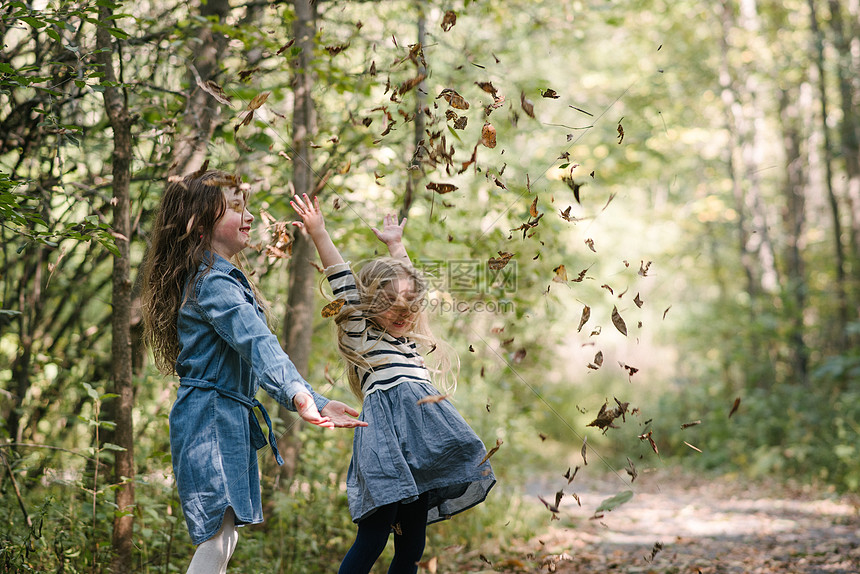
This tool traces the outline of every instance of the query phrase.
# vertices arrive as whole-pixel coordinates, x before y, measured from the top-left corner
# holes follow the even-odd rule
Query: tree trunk
[[[842,226],[840,220],[840,208],[834,187],[833,146],[828,125],[828,104],[824,60],[824,39],[818,24],[815,0],[808,0],[810,12],[810,22],[818,82],[818,96],[820,101],[821,129],[823,140],[823,157],[825,172],[825,185],[831,213],[833,228],[836,281],[834,285],[837,306],[834,339],[838,351],[846,348],[846,329],[848,321],[848,310],[846,296],[846,265],[842,235]],[[851,158],[846,158],[846,168],[850,174]]]
[[[115,443],[125,450],[115,452],[114,481],[120,483],[116,491],[116,513],[113,527],[112,546],[114,553],[111,566],[113,572],[132,572],[134,487],[134,454],[132,408],[134,399],[130,324],[131,310],[130,251],[130,184],[132,149],[131,125],[125,93],[111,84],[103,92],[106,111],[113,131],[114,147],[112,155],[114,239],[119,252],[114,258],[112,282],[112,372],[113,392],[118,395],[114,403]],[[113,49],[110,35],[104,24],[97,27],[97,43],[105,80],[113,84],[118,81],[112,62]],[[116,7],[103,3],[100,9],[101,22],[107,22]]]
[[[299,51],[294,62],[293,90],[294,98],[292,151],[293,181],[295,192],[300,195],[304,193],[313,196],[316,185],[313,167],[313,153],[310,143],[316,129],[316,115],[312,94],[315,79],[311,69],[315,43],[315,3],[311,0],[294,0],[295,18],[293,29],[295,44]],[[309,238],[297,232],[289,267],[288,295],[284,321],[282,342],[286,351],[301,374],[307,378],[312,335],[315,271],[310,263],[315,257],[314,248]],[[280,476],[290,477],[294,475],[301,446],[298,438],[299,422],[288,423],[288,430],[279,440],[279,447],[286,462]],[[284,421],[297,421],[297,417],[282,407],[279,412]]]
[[[414,200],[414,188],[422,175],[421,164],[421,156],[423,148],[425,125],[425,113],[427,109],[427,92],[426,81],[421,81],[414,91],[415,99],[414,136],[412,158],[409,165],[407,184],[399,217],[400,221],[407,216]],[[418,17],[417,22],[417,41],[420,46],[419,59],[416,63],[417,69],[417,74],[427,74],[423,50],[426,40],[426,15],[425,10],[426,0],[417,0]]]
[[[804,190],[807,178],[804,167],[809,161],[801,152],[800,107],[796,94],[791,94],[786,90],[782,90],[779,99],[780,119],[783,136],[783,145],[786,154],[787,172],[785,182],[785,206],[783,219],[786,241],[786,268],[785,303],[786,318],[789,323],[788,347],[790,351],[790,365],[792,374],[801,385],[807,382],[809,352],[804,340],[804,323],[803,318],[806,307],[806,294],[808,287],[805,277],[805,268],[802,256],[802,242],[805,203]]]
[[[860,1],[849,2],[847,23],[843,13],[842,6],[838,0],[829,0],[830,25],[834,38],[833,44],[837,53],[838,63],[836,68],[840,97],[841,117],[839,147],[846,166],[847,184],[844,197],[849,219],[847,244],[852,265],[860,265],[860,111],[860,45]],[[847,290],[845,306],[848,321],[848,309],[856,308],[860,293],[856,288],[852,290]],[[852,341],[845,339],[845,349],[860,344],[856,339]],[[838,240],[837,249],[843,249],[842,235],[836,235]],[[839,225],[839,213],[833,213],[835,227]],[[834,234],[841,234],[841,226],[834,228]],[[834,198],[831,198],[831,210],[834,206]],[[825,82],[820,79],[821,90]]]
[[[188,70],[188,97],[181,129],[184,133],[178,134],[175,143],[174,157],[169,170],[170,174],[184,175],[202,165],[208,151],[208,145],[217,127],[222,105],[207,93],[198,87],[197,82],[217,81],[220,62],[228,41],[223,34],[214,33],[211,26],[206,25],[197,30],[194,54]],[[231,10],[229,0],[208,0],[201,4],[199,13],[202,18],[207,19],[214,16],[220,22],[224,20]]]

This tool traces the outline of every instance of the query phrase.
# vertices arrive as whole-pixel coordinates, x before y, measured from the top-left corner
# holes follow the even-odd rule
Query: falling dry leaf
[[[587,466],[587,436],[583,438],[583,443],[581,449],[581,454],[583,461],[584,465]]]
[[[533,201],[530,207],[529,212],[530,216],[533,218],[537,217],[539,214],[537,207],[538,199],[537,195]]]
[[[681,424],[679,428],[684,429],[701,424],[701,420],[697,420]]]
[[[448,32],[456,23],[457,17],[455,12],[448,10],[444,14],[441,26],[444,32]]]
[[[431,182],[426,184],[426,189],[436,192],[440,194],[445,194],[450,193],[458,189],[456,185],[448,183],[437,183]]]
[[[323,318],[329,318],[334,316],[338,314],[343,307],[347,300],[340,298],[332,301],[323,307],[321,314]]]
[[[652,432],[654,431],[650,431],[637,437],[641,440],[646,440],[649,442],[651,447],[655,454],[659,454],[657,446],[655,442],[652,437]]]
[[[613,325],[617,328],[618,331],[627,337],[627,328],[625,323],[623,319],[619,313],[616,307],[614,305],[611,317]]]
[[[643,260],[640,263],[640,268],[638,274],[641,276],[647,276],[648,271],[652,263],[650,260],[646,264]]]
[[[704,452],[700,449],[689,443],[685,441],[683,441],[685,445],[694,450],[700,453]]]
[[[627,474],[631,476],[631,483],[634,482],[638,474],[634,465],[632,461],[627,457],[628,466],[625,470]]]
[[[570,484],[574,479],[576,475],[580,468],[579,466],[576,466],[572,473],[570,468],[569,467],[567,471],[563,476],[568,480],[568,484]]]
[[[488,121],[482,126],[481,140],[481,144],[491,149],[496,147],[496,130]]]
[[[671,305],[664,310],[662,318],[665,319],[666,316],[668,312],[671,308],[672,307]]]
[[[542,97],[547,98],[554,99],[558,99],[559,97],[558,93],[554,90],[550,88],[545,89],[547,90],[541,92]]]
[[[594,246],[594,242],[592,238],[586,238],[585,243],[589,248],[592,251],[596,253],[596,250]]]
[[[201,89],[214,97],[219,102],[223,104],[230,105],[232,101],[218,84],[210,80],[204,81],[198,80],[197,84]]]
[[[640,296],[638,292],[633,301],[639,309],[640,308],[642,307],[644,303],[640,298]]]
[[[521,91],[521,105],[524,112],[530,117],[534,119],[535,118],[534,111],[534,107],[532,102],[526,98],[525,93]]]
[[[728,417],[731,418],[737,411],[739,407],[741,401],[741,397],[737,397],[734,402],[729,413]]]
[[[507,265],[509,260],[513,257],[513,253],[499,251],[499,257],[495,258],[491,257],[488,261],[489,269],[494,270],[499,270],[503,268]]]
[[[619,361],[619,365],[628,372],[628,378],[632,377],[635,373],[637,373],[639,369],[635,367],[626,364]]]
[[[591,310],[588,305],[584,305],[581,316],[579,325],[577,331],[580,332],[582,328],[590,318]]]
[[[547,501],[542,497],[538,496],[539,499],[546,507],[552,514],[552,520],[557,520],[559,519],[557,515],[559,511],[559,508],[557,504],[554,504]]]
[[[481,461],[478,466],[482,465],[499,450],[500,446],[504,443],[502,439],[497,439],[496,446],[490,449]]]
[[[455,90],[448,88],[442,90],[436,99],[443,98],[453,107],[457,109],[466,110],[470,107],[469,103],[459,94]]]
[[[568,280],[565,268],[566,267],[562,264],[553,269],[554,274],[553,281],[558,282],[564,283]]]
[[[617,126],[618,140],[618,144],[621,144],[623,140],[625,133],[621,123],[621,120],[623,120],[623,117],[622,117]]]
[[[429,395],[422,398],[417,401],[417,405],[437,403],[447,399],[450,396],[446,394],[439,394],[437,395]]]
[[[618,406],[613,409],[608,409],[608,403],[604,403],[595,419],[590,423],[586,425],[600,428],[605,434],[609,428],[619,428],[614,425],[614,420],[621,416],[623,422],[627,422],[625,416],[628,411],[629,402],[621,402],[615,397],[615,401]]]

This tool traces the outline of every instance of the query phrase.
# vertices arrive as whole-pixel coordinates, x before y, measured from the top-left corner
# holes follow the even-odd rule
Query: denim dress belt
[[[271,421],[266,409],[256,398],[251,398],[236,392],[220,388],[210,381],[186,378],[180,378],[180,386],[192,387],[207,390],[213,390],[221,396],[237,401],[248,409],[251,440],[252,446],[258,450],[268,444],[271,448],[276,461],[278,465],[283,465],[284,461],[279,452]],[[261,413],[268,428],[268,442],[264,436],[259,422],[253,411],[257,407]]]

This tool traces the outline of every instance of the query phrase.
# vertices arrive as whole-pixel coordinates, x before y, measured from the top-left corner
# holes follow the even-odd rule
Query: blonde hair
[[[387,257],[382,257],[370,261],[363,265],[355,278],[359,297],[358,303],[344,305],[334,318],[337,330],[338,351],[345,364],[350,389],[359,400],[364,400],[357,369],[371,370],[382,364],[382,360],[370,362],[365,355],[383,338],[383,328],[374,318],[393,307],[407,308],[414,316],[412,328],[405,336],[416,344],[420,353],[426,357],[435,359],[428,368],[433,384],[442,392],[449,393],[455,390],[459,360],[452,361],[453,350],[435,337],[430,327],[426,301],[429,286],[423,275],[406,260]],[[358,350],[349,342],[356,334],[347,332],[349,320],[356,314],[363,316],[368,326],[374,326],[380,331],[380,335],[370,335],[367,327],[361,336],[367,345]],[[395,293],[395,282],[399,279],[405,279],[411,282],[411,295],[406,301]]]
[[[205,163],[202,169],[179,180],[170,180],[165,189],[151,234],[151,244],[146,255],[142,296],[142,312],[144,323],[144,340],[153,352],[157,368],[164,374],[173,374],[179,351],[177,323],[180,308],[193,292],[195,284],[211,270],[215,258],[208,256],[208,267],[200,269],[210,248],[214,227],[227,208],[223,189],[242,188],[241,177],[219,170],[208,170]],[[268,305],[253,283],[249,281],[258,302],[269,317]],[[244,268],[243,259],[236,255],[230,262],[241,270]]]

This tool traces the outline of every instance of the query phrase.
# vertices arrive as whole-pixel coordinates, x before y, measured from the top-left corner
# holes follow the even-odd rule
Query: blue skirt
[[[429,395],[439,395],[438,390],[430,384],[409,381],[386,390],[375,391],[365,397],[360,419],[368,422],[368,426],[355,429],[353,456],[348,470],[347,489],[350,512],[354,522],[358,522],[382,506],[396,502],[411,503],[425,492],[429,493],[428,523],[444,520],[482,502],[496,481],[489,461],[480,464],[487,452],[484,445],[449,400],[417,405],[419,400]]]

